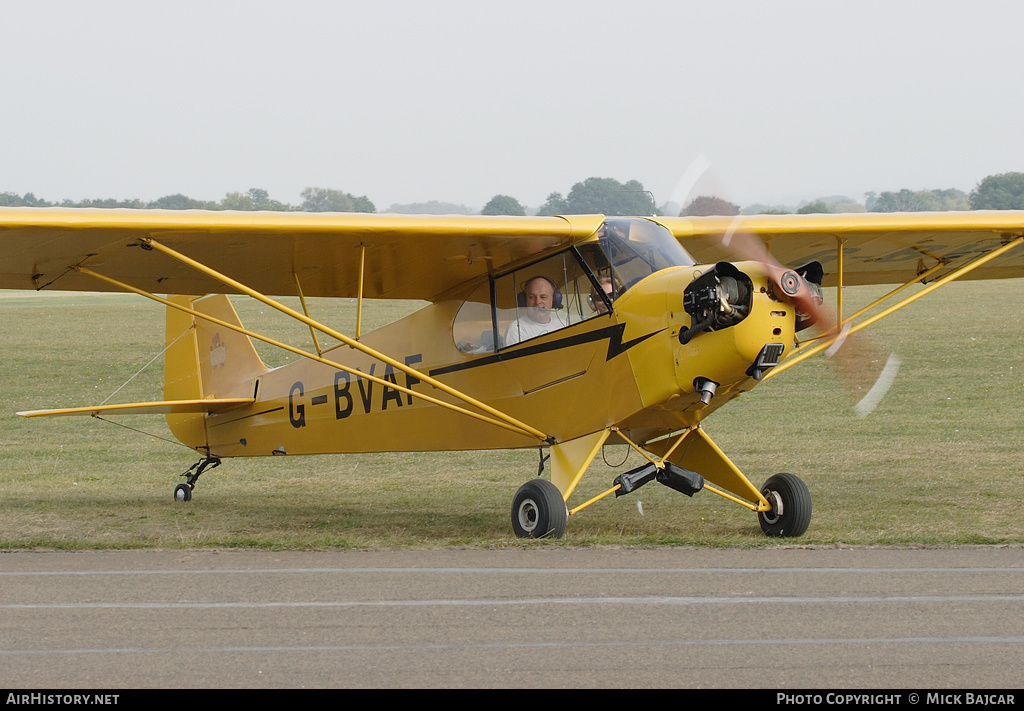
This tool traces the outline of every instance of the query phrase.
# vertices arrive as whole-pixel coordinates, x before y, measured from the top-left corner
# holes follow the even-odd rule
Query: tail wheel
[[[516,535],[521,538],[561,538],[564,534],[568,515],[566,505],[558,488],[548,480],[537,479],[526,483],[518,490],[513,499],[511,511],[512,525]]]
[[[773,476],[767,481],[761,491],[772,507],[771,511],[759,512],[758,516],[762,531],[768,536],[777,537],[798,537],[806,532],[811,518],[811,500],[809,490],[801,479],[790,473],[781,473]]]

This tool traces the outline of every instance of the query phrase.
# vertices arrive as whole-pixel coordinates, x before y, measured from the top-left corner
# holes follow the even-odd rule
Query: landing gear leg
[[[186,483],[177,485],[174,490],[174,500],[185,502],[190,501],[192,497],[192,492],[199,477],[205,470],[215,468],[221,464],[221,460],[219,458],[207,456],[189,468],[182,476],[186,477]]]

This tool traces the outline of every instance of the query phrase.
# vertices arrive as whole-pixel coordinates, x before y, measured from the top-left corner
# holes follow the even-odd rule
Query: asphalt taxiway
[[[358,552],[138,551],[113,552],[17,552],[0,554],[0,689],[439,687],[672,687],[796,689],[937,688],[1012,689],[1019,686],[1024,668],[1024,546],[926,549],[785,547],[750,550],[674,549],[539,549]]]

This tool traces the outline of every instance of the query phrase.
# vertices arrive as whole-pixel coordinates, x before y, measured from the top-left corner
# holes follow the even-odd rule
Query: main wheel
[[[512,525],[516,535],[521,538],[544,538],[548,537],[561,538],[564,534],[568,515],[566,505],[558,488],[548,480],[538,479],[529,481],[518,490],[513,499],[511,511]]]
[[[178,484],[174,490],[174,497],[175,501],[179,501],[186,502],[191,500],[192,494],[192,489],[186,484]]]
[[[801,479],[790,473],[779,473],[769,478],[761,492],[772,505],[772,510],[767,512],[759,512],[758,517],[762,530],[766,535],[776,537],[796,537],[805,533],[811,518],[811,500],[809,490]]]

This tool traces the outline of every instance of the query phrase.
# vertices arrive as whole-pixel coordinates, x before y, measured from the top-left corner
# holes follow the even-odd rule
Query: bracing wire
[[[136,428],[111,420],[105,418],[97,414],[92,415],[92,417],[103,422],[117,426],[159,440],[180,446],[192,450],[192,448],[178,441],[169,439],[165,437]]]
[[[154,362],[164,355],[172,346],[176,344],[178,340],[195,328],[194,324],[188,329],[187,329],[180,334],[162,350],[118,388],[109,395],[101,404],[105,404],[119,392],[129,384],[139,375]]]

